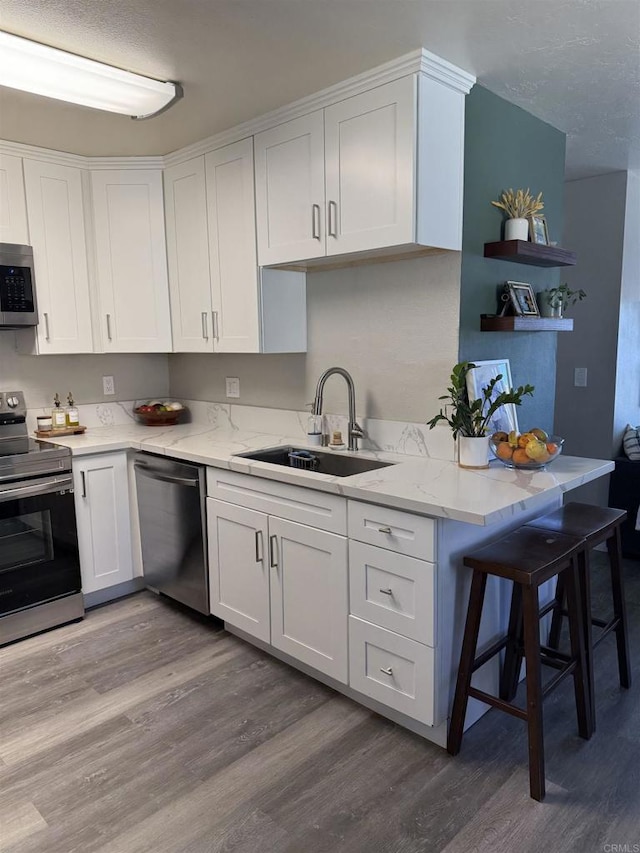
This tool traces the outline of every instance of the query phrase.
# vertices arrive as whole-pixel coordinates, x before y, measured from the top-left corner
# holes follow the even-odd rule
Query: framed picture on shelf
[[[467,390],[470,402],[482,397],[482,389],[488,385],[493,378],[501,377],[494,387],[494,396],[513,389],[509,359],[496,359],[498,360],[473,361],[476,367],[467,373]],[[495,412],[488,426],[488,434],[492,434],[497,431],[503,431],[508,433],[513,430],[519,432],[516,406],[512,403],[503,406]]]
[[[507,281],[506,286],[514,313],[518,316],[540,317],[540,315],[534,292],[530,284],[521,282]]]
[[[530,241],[537,244],[544,245],[549,245],[548,226],[544,215],[533,215],[529,217],[529,223]]]

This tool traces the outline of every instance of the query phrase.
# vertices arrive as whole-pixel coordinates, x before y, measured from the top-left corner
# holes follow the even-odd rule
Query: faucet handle
[[[364,431],[357,422],[350,422],[349,425],[349,434],[357,438],[362,438],[366,435]]]

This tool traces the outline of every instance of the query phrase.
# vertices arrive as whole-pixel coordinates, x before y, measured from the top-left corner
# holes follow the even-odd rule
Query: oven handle
[[[195,487],[199,487],[199,479],[195,478],[185,478],[172,475],[166,474],[155,469],[148,467],[146,463],[136,461],[134,464],[135,470],[152,479],[183,486]]]
[[[41,480],[34,484],[4,490],[0,490],[0,504],[12,500],[21,500],[36,496],[68,490],[72,488],[73,482],[71,475],[67,477],[61,478],[60,477]]]

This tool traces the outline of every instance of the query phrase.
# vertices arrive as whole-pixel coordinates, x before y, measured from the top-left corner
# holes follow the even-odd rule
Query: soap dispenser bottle
[[[58,393],[56,392],[54,399],[54,407],[52,410],[52,426],[53,430],[65,429],[67,424],[66,421],[66,411],[61,405],[61,401]]]
[[[308,415],[307,426],[307,438],[308,444],[315,446],[321,446],[322,442],[322,415],[317,415],[312,412]]]
[[[75,427],[79,426],[79,413],[78,409],[75,405],[71,391],[69,391],[67,399],[68,405],[66,411],[66,425],[69,427]]]

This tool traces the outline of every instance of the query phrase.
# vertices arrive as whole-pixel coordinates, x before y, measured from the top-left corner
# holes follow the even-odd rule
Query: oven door
[[[0,486],[0,616],[81,591],[81,581],[75,512],[71,475],[59,476]]]

